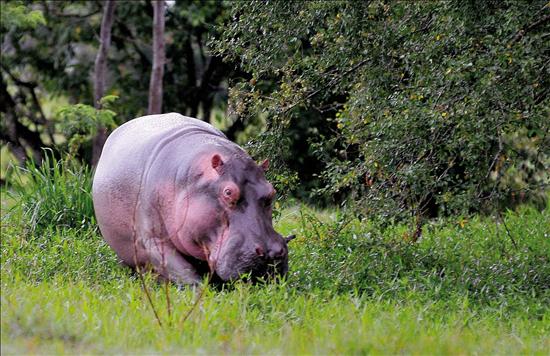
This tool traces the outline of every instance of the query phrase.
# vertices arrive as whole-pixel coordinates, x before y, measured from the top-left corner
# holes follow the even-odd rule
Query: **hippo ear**
[[[284,238],[284,239],[287,244],[292,240],[296,238],[296,235],[289,235],[289,236]]]
[[[266,173],[269,168],[269,161],[270,160],[266,159],[260,164],[260,167],[263,169],[264,173],[265,171]]]
[[[214,168],[219,174],[222,167],[224,163],[222,159],[219,154],[214,154],[216,155],[213,155],[211,160],[212,168]]]

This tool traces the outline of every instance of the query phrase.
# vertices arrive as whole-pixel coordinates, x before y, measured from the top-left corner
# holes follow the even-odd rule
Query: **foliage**
[[[53,1],[15,3],[2,1],[2,59],[0,89],[4,105],[0,108],[2,121],[1,142],[9,147],[22,162],[30,151],[36,161],[40,160],[43,147],[53,147],[63,142],[53,122],[56,110],[47,110],[48,106],[61,102],[93,106],[92,76],[101,20],[102,2],[94,1],[79,2]],[[234,72],[232,65],[212,57],[206,48],[206,42],[214,31],[214,24],[222,22],[227,13],[225,5],[218,1],[212,2],[178,1],[168,6],[166,14],[166,57],[163,112],[178,112],[209,121],[217,111],[224,110],[227,94],[225,79]],[[117,2],[112,33],[112,45],[109,52],[106,94],[119,96],[116,107],[118,124],[145,114],[147,106],[148,79],[151,75],[152,11],[151,1]],[[15,27],[3,19],[10,13],[25,14],[12,19],[42,19],[46,21],[33,20],[33,26],[22,25]]]
[[[317,193],[342,199],[346,197],[361,203],[365,212],[385,219],[457,214],[495,208],[499,203],[510,206],[522,200],[534,199],[541,204],[549,183],[549,78],[547,33],[550,9],[543,0],[525,4],[514,1],[468,2],[369,2],[325,1],[251,2],[232,4],[231,17],[214,43],[217,53],[239,64],[252,78],[235,83],[231,90],[233,111],[242,117],[266,116],[271,135],[290,138],[296,142],[310,141],[310,148],[290,150],[293,163],[301,158],[304,163],[294,167],[300,173],[312,164],[322,180]],[[303,133],[296,133],[297,124],[303,127]],[[314,150],[319,161],[310,159]],[[280,148],[281,142],[272,141]]]
[[[86,142],[90,142],[96,135],[99,129],[103,127],[111,130],[117,127],[115,121],[116,113],[109,109],[118,98],[117,96],[104,96],[100,101],[100,109],[84,104],[80,104],[64,106],[58,110],[56,120],[58,122],[62,132],[68,140],[68,151],[69,157],[74,157],[81,145]]]
[[[502,191],[511,190],[510,198],[515,202],[529,200],[535,203],[539,206],[543,205],[545,200],[544,191],[548,186],[550,181],[549,175],[550,161],[550,153],[547,142],[541,142],[541,136],[529,134],[526,128],[522,128],[514,132],[503,136],[503,146],[508,147],[509,151],[513,153],[515,157],[515,164],[507,164],[503,161],[507,159],[503,157],[495,163],[495,168],[491,173],[491,179],[497,183]],[[545,132],[542,140],[545,140],[549,132]]]
[[[15,30],[20,30],[33,29],[40,25],[45,25],[46,22],[42,12],[38,10],[34,10],[28,11],[22,1],[2,1],[1,4],[0,25],[4,31]]]

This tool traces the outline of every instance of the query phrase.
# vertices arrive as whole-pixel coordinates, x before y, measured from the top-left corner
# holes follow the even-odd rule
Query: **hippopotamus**
[[[136,268],[149,266],[162,277],[179,284],[197,284],[207,275],[215,275],[223,281],[235,280],[245,275],[258,277],[286,274],[288,269],[288,240],[275,231],[272,222],[272,204],[276,191],[264,176],[269,164],[267,160],[258,165],[241,147],[231,141],[220,131],[205,122],[175,113],[139,117],[125,123],[113,131],[106,141],[94,174],[92,194],[95,213],[102,236],[124,264]]]

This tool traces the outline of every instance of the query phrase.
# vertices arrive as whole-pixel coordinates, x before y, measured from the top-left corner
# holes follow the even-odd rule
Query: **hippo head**
[[[272,205],[275,195],[274,187],[266,180],[264,172],[268,169],[267,159],[259,166],[245,153],[223,157],[217,153],[209,156],[209,164],[215,173],[209,184],[204,188],[208,191],[209,199],[215,206],[217,229],[207,238],[208,258],[209,264],[220,279],[227,281],[236,279],[244,274],[248,274],[254,279],[260,277],[266,277],[286,274],[288,270],[288,255],[287,240],[274,230],[272,223]]]

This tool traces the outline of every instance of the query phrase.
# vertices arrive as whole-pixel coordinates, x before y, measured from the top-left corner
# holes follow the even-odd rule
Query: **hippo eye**
[[[230,189],[226,188],[224,191],[224,195],[226,196],[230,196],[232,195],[232,191]]]

